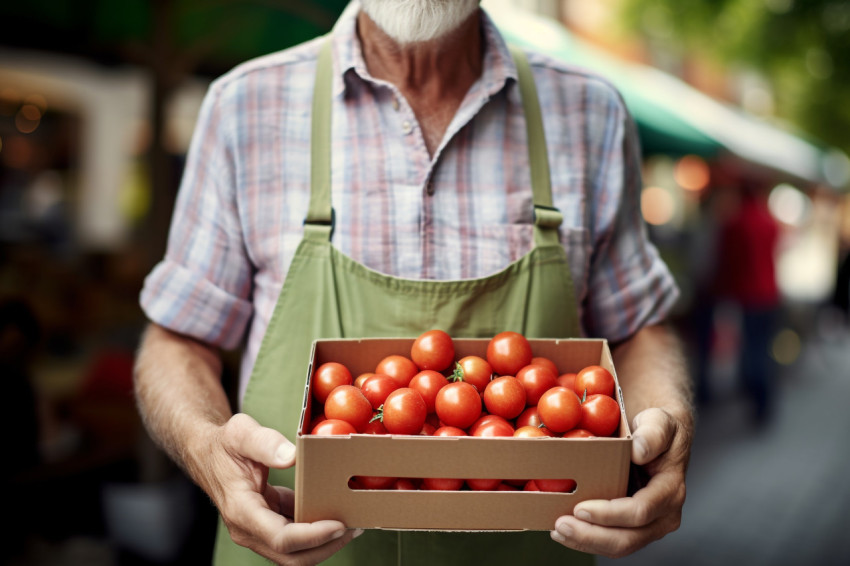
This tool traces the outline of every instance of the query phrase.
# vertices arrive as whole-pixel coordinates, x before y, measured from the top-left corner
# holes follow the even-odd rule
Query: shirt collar
[[[376,81],[368,72],[357,33],[357,16],[360,10],[360,0],[352,0],[340,16],[332,31],[332,36],[335,65],[335,71],[333,81],[333,93],[336,98],[346,92],[346,75],[352,73],[362,80]],[[483,69],[479,82],[485,91],[492,94],[502,89],[510,79],[517,80],[517,71],[507,45],[493,22],[482,8],[482,27],[485,44],[484,46]]]

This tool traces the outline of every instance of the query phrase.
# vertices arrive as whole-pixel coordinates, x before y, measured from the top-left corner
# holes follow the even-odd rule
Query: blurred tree
[[[791,122],[803,131],[850,153],[850,105],[845,104],[850,95],[850,39],[850,3],[845,0],[687,0],[625,0],[624,19],[629,27],[640,31],[652,40],[669,48],[695,51],[724,64],[740,64],[759,70],[771,84],[775,95],[776,115]]]

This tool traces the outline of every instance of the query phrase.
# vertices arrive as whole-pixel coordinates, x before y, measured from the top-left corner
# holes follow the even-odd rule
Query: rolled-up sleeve
[[[165,257],[146,278],[140,299],[142,308],[150,320],[172,330],[226,349],[239,346],[253,311],[251,300],[252,267],[247,255],[239,215],[232,121],[233,112],[228,111],[227,95],[218,83],[213,83],[205,98],[187,157],[185,170],[175,205]]]
[[[627,339],[643,327],[663,321],[674,307],[679,295],[679,290],[667,266],[650,240],[640,207],[642,184],[640,166],[640,149],[635,125],[620,98],[618,126],[612,130],[601,157],[600,176],[593,202],[594,250],[591,258],[583,324],[588,335],[604,337],[615,343]]]

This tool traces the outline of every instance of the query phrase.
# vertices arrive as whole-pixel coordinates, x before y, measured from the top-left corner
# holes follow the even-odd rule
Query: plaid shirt
[[[428,152],[414,113],[394,85],[370,77],[356,35],[356,3],[345,12],[334,29],[332,199],[337,216],[333,244],[345,254],[375,270],[400,277],[442,280],[482,277],[494,273],[528,252],[533,244],[532,208],[524,116],[516,82],[516,69],[504,42],[489,17],[482,17],[485,46],[483,74],[470,89],[433,158]],[[242,371],[243,390],[295,250],[301,238],[310,195],[310,119],[315,67],[320,39],[240,65],[211,85],[201,110],[176,205],[166,256],[146,279],[140,302],[151,321],[226,349],[237,347],[248,333]],[[584,334],[618,341],[665,317],[678,296],[672,277],[648,239],[639,209],[640,163],[635,128],[618,94],[608,82],[559,61],[529,53],[544,118],[555,206],[565,215],[559,234],[569,258]]]

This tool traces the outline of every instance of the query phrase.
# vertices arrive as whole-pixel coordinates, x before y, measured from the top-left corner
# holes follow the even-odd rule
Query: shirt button
[[[398,111],[400,108],[400,104],[397,97],[393,96],[392,99],[392,106],[395,111]]]
[[[405,135],[409,134],[413,131],[413,127],[410,121],[405,120],[402,124],[402,130]]]

